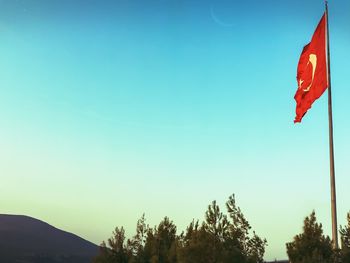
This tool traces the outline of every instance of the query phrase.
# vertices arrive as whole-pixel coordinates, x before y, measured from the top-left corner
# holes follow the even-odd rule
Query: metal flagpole
[[[337,220],[336,197],[335,175],[334,158],[333,132],[332,104],[331,87],[331,82],[330,59],[329,35],[328,12],[328,1],[326,0],[325,3],[325,7],[327,26],[327,55],[328,77],[328,105],[329,127],[329,139],[330,161],[330,174],[331,196],[331,203],[332,225],[332,235],[333,245],[334,249],[338,249],[338,239]]]

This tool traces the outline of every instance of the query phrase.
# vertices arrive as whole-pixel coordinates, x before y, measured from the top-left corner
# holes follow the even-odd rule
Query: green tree
[[[200,263],[205,263],[212,262],[213,258],[212,254],[213,248],[212,236],[206,231],[204,225],[200,226],[198,221],[194,222],[194,219],[187,228],[186,232],[180,239],[180,243],[178,251],[178,263],[194,263],[192,262]]]
[[[332,244],[330,238],[323,234],[322,224],[318,223],[317,224],[315,212],[314,210],[310,215],[311,216],[306,217],[304,221],[303,232],[295,236],[293,241],[286,244],[287,252],[290,262],[295,263],[330,263],[334,261],[335,254],[332,248]]]
[[[144,263],[148,262],[145,253],[144,249],[146,242],[149,229],[149,225],[146,225],[145,215],[143,214],[141,218],[137,221],[136,230],[136,232],[135,236],[131,239],[127,241],[127,249],[130,255],[129,263]]]
[[[343,229],[342,226],[340,232],[341,238],[341,252],[342,262],[347,263],[345,262],[350,262],[350,211],[347,215],[347,227],[346,225]]]
[[[258,263],[263,262],[263,258],[267,244],[267,240],[261,238],[253,231],[252,236],[250,233],[251,227],[248,221],[243,214],[240,208],[236,205],[235,196],[231,195],[226,203],[226,207],[230,218],[232,222],[229,226],[229,238],[228,238],[231,257],[237,258],[237,262],[247,262]]]
[[[94,261],[94,263],[203,263],[259,263],[263,262],[263,257],[267,243],[265,239],[261,239],[255,232],[250,233],[251,227],[238,206],[236,205],[234,195],[231,195],[226,204],[228,215],[221,211],[216,201],[212,202],[205,213],[205,220],[200,225],[199,221],[193,220],[187,228],[185,234],[183,231],[180,235],[176,235],[177,227],[167,216],[162,220],[157,227],[151,228],[146,224],[144,215],[137,221],[136,230],[136,234],[130,239],[125,242],[125,232],[123,228],[116,228],[112,236],[107,243],[103,242],[100,248],[100,254]]]
[[[263,239],[256,235],[255,231],[253,231],[253,237],[250,238],[247,243],[247,252],[248,262],[255,263],[260,263],[264,262],[263,257],[265,252],[265,248],[267,245],[267,240],[265,239]]]
[[[176,231],[176,227],[172,221],[167,217],[165,217],[156,228],[148,230],[145,246],[145,256],[150,263],[173,263],[177,262],[176,259],[177,250],[176,246],[177,242]]]
[[[205,221],[203,224],[203,229],[207,234],[206,240],[210,242],[209,250],[211,255],[207,258],[207,262],[221,262],[224,255],[224,247],[223,245],[228,235],[228,231],[229,223],[226,216],[221,212],[219,207],[214,200],[211,205],[208,206],[208,209],[205,214]]]
[[[253,231],[253,235],[249,234],[251,227],[238,206],[236,206],[234,195],[232,195],[226,204],[228,216],[221,212],[215,200],[210,204],[205,214],[205,220],[200,227],[198,221],[192,221],[183,237],[179,252],[179,263],[188,263],[192,262],[205,263],[258,263],[263,262],[263,257],[267,243],[266,240],[259,237]]]
[[[127,248],[125,244],[125,231],[123,227],[120,228],[116,227],[112,237],[108,239],[108,247],[105,242],[102,243],[100,247],[100,254],[94,259],[94,263],[128,263],[129,257]]]

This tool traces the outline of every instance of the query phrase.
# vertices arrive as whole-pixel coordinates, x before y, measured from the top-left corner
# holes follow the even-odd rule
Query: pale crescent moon
[[[307,64],[308,66],[311,62],[312,68],[312,80],[310,85],[305,89],[304,90],[305,92],[309,91],[312,85],[314,80],[314,76],[317,65],[317,56],[314,54],[310,54],[309,56],[309,60]],[[303,82],[302,80],[301,83]]]
[[[213,7],[211,7],[210,10],[211,16],[214,22],[223,27],[232,27],[235,25],[232,23],[228,23],[224,21],[221,20],[215,13],[213,9]]]

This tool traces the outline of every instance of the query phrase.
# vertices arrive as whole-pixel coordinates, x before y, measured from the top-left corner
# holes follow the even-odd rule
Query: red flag
[[[301,122],[303,117],[316,99],[320,97],[328,87],[327,63],[326,48],[326,16],[324,13],[313,35],[311,42],[304,47],[298,63],[297,74],[298,89],[294,97],[296,101],[296,115],[294,123]]]

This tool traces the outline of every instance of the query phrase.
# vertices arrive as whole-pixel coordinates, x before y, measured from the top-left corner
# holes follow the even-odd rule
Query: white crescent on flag
[[[308,87],[302,90],[306,92],[309,91],[313,83],[314,79],[315,72],[317,65],[317,58],[316,54],[310,54],[309,56],[309,60],[306,66],[308,66],[311,62],[312,68],[312,78],[311,82]],[[299,88],[301,88],[301,86],[304,81],[305,80],[300,79],[299,82]]]

